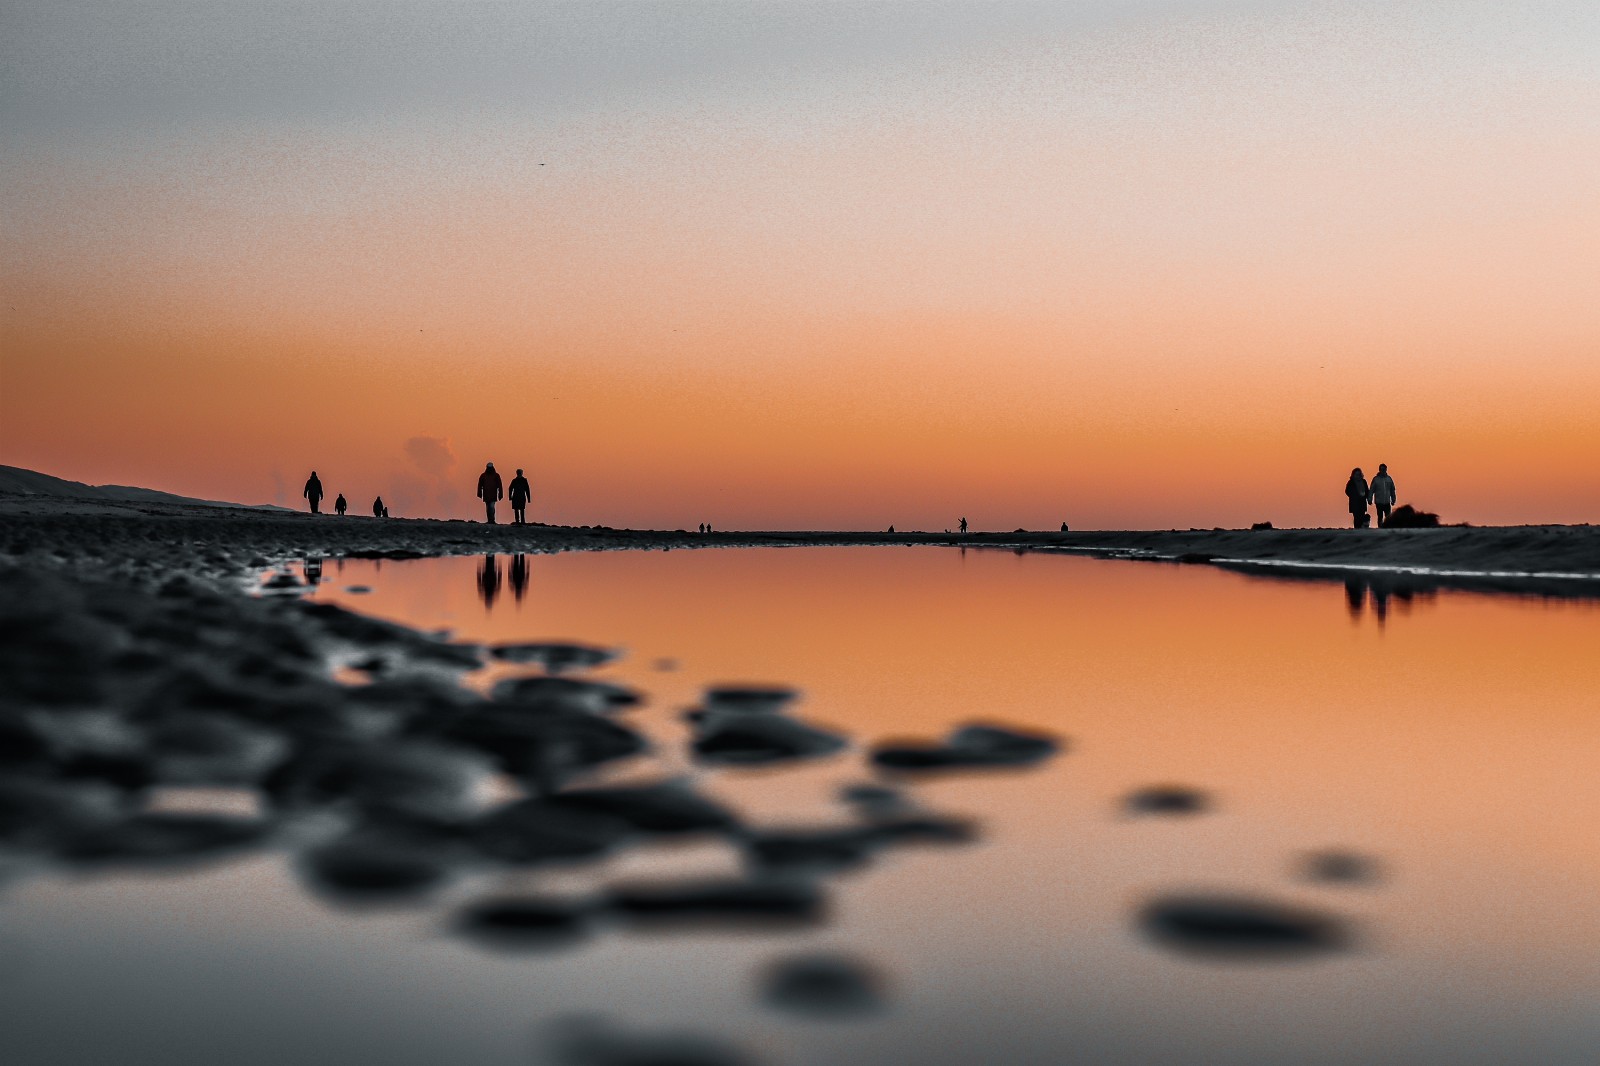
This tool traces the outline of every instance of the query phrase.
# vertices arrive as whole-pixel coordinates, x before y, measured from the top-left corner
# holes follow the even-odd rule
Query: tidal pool
[[[1592,1063],[1600,1029],[1600,610],[1592,603],[1447,592],[1395,597],[1337,583],[1278,581],[1198,567],[933,548],[817,548],[636,552],[311,563],[312,598],[482,643],[565,639],[623,649],[622,658],[580,675],[622,681],[648,697],[622,717],[651,736],[656,751],[609,778],[681,775],[760,826],[805,827],[842,821],[841,787],[893,783],[927,811],[976,820],[975,842],[898,848],[828,880],[829,914],[820,924],[744,930],[617,928],[521,951],[456,934],[449,919],[460,905],[495,894],[573,895],[622,881],[733,873],[739,860],[717,840],[638,849],[600,863],[471,877],[421,906],[354,908],[306,891],[283,852],[264,852],[186,872],[35,877],[10,884],[0,908],[0,1046],[11,1063],[530,1063],[558,1054],[575,1015],[599,1015],[630,1031],[683,1031],[733,1043],[757,1060],[784,1063]],[[682,715],[713,684],[790,685],[801,692],[794,714],[850,736],[850,750],[793,766],[707,768],[688,757]],[[1067,739],[1065,752],[1032,768],[884,777],[865,758],[875,741],[937,737],[975,719],[1049,731]]]

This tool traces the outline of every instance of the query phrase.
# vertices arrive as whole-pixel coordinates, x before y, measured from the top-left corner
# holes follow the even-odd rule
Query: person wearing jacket
[[[348,505],[346,500],[342,493],[337,496],[334,507],[335,511],[338,516],[345,516]]]
[[[525,510],[531,496],[531,489],[528,481],[524,476],[522,468],[517,468],[516,474],[509,487],[509,500],[514,512],[514,524],[519,525],[526,524]]]
[[[486,523],[495,525],[495,504],[504,496],[502,479],[490,461],[478,480],[477,495],[484,502],[486,509]]]
[[[1345,487],[1345,492],[1355,528],[1361,528],[1364,524],[1363,519],[1368,517],[1367,509],[1372,493],[1360,468],[1354,468]]]
[[[1373,503],[1376,510],[1377,525],[1384,528],[1388,523],[1391,510],[1397,500],[1397,491],[1394,481],[1388,473],[1386,464],[1380,463],[1379,470],[1372,480],[1370,487]]]
[[[310,512],[314,514],[320,513],[319,509],[320,501],[324,495],[323,487],[316,472],[313,470],[303,490],[303,496],[309,503]]]
[[[387,516],[387,509],[380,496],[375,498],[372,510],[375,518],[383,518]]]

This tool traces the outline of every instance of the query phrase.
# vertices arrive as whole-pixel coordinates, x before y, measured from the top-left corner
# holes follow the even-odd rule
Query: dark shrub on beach
[[[1408,504],[1397,507],[1391,514],[1385,524],[1387,528],[1436,528],[1440,526],[1440,520],[1438,514],[1417,510]]]
[[[1250,527],[1251,531],[1266,531],[1274,529],[1273,523],[1269,521],[1254,522]]]

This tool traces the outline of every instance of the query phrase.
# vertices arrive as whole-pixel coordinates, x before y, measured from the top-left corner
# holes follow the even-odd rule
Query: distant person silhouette
[[[319,508],[320,502],[324,495],[324,490],[316,471],[312,471],[310,476],[303,490],[303,497],[308,500],[310,512],[314,514],[320,513]]]
[[[390,511],[386,504],[382,509],[382,517],[386,519],[390,517]]]
[[[1367,511],[1368,504],[1372,497],[1372,493],[1360,468],[1354,468],[1345,487],[1345,492],[1355,528],[1362,528],[1371,521]]]
[[[382,518],[387,516],[387,510],[380,496],[375,499],[372,509],[373,517]]]
[[[348,505],[346,499],[341,493],[337,496],[334,507],[336,514],[340,516],[345,516]]]
[[[531,489],[529,483],[523,474],[523,469],[517,468],[516,474],[509,487],[509,500],[513,509],[515,525],[526,525],[525,510],[531,496]]]
[[[495,525],[495,503],[503,497],[503,485],[500,475],[495,471],[493,463],[489,462],[478,480],[477,495],[484,502],[486,509],[486,523]]]
[[[1063,522],[1060,527],[1060,532],[1065,533],[1069,531],[1068,523]]]
[[[964,536],[968,531],[968,522],[967,518],[963,516],[959,522],[959,532]]]
[[[1376,510],[1377,524],[1380,528],[1386,526],[1397,497],[1396,487],[1392,477],[1388,474],[1386,464],[1380,462],[1379,471],[1371,480],[1370,490],[1373,504]]]
[[[895,533],[895,529],[893,525],[889,525],[887,532],[891,534]]]

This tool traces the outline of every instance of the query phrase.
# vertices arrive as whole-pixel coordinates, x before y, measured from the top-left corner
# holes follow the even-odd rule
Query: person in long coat
[[[1363,518],[1367,517],[1367,510],[1372,494],[1361,469],[1354,468],[1345,487],[1345,490],[1354,527],[1359,528],[1364,525]]]
[[[382,518],[387,516],[387,509],[380,496],[375,498],[372,510],[374,517]]]
[[[495,504],[504,496],[502,479],[490,461],[478,480],[477,495],[484,502],[486,509],[486,523],[495,525]]]
[[[312,471],[310,476],[303,490],[303,497],[308,500],[310,512],[314,514],[319,513],[320,500],[324,497],[324,490],[316,471]]]
[[[522,468],[517,468],[515,477],[510,483],[508,497],[514,513],[514,524],[521,525],[526,524],[525,510],[531,496],[531,489],[528,481],[525,477]]]

